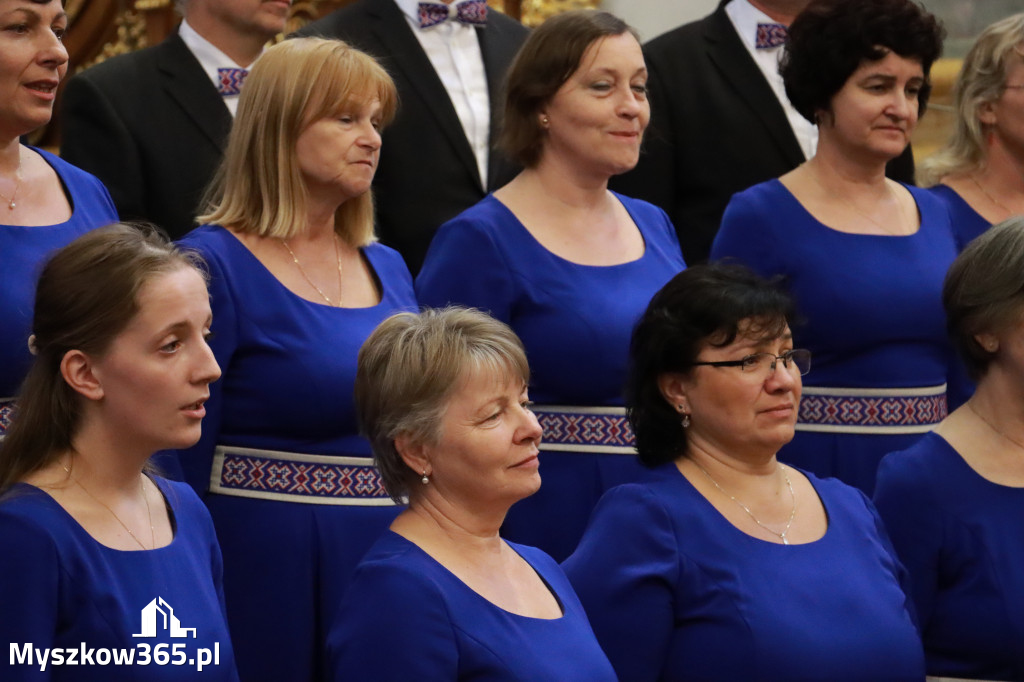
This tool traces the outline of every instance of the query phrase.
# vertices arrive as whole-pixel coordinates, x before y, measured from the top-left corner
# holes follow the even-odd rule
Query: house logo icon
[[[133,635],[133,638],[153,638],[157,636],[158,630],[168,632],[170,638],[196,638],[196,628],[182,628],[179,619],[174,615],[173,608],[161,597],[157,597],[144,607],[141,612],[141,633]]]

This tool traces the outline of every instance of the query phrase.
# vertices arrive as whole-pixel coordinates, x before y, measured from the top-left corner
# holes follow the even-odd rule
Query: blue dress
[[[930,432],[908,450],[888,455],[880,466],[875,501],[902,562],[907,569],[923,635],[928,673],[935,676],[1024,681],[1024,489],[1000,485],[982,478],[942,437]]]
[[[0,402],[15,396],[31,364],[32,357],[27,348],[27,340],[30,335],[37,280],[43,266],[51,253],[88,231],[118,220],[117,212],[105,187],[93,176],[42,150],[33,149],[55,170],[62,184],[73,213],[67,222],[49,226],[22,226],[0,225],[0,352]],[[0,403],[0,436],[4,433],[9,413]]]
[[[733,196],[712,249],[712,259],[735,258],[765,276],[783,275],[802,319],[793,329],[794,345],[812,350],[812,370],[805,378],[796,437],[779,451],[779,459],[824,477],[837,477],[871,495],[879,460],[889,452],[908,447],[946,415],[947,401],[957,406],[971,390],[961,382],[966,375],[947,337],[941,295],[945,272],[958,254],[945,205],[928,192],[908,186],[920,212],[920,230],[909,236],[885,236],[843,233],[817,222],[779,180],[770,180]]]
[[[374,328],[386,317],[402,310],[416,310],[411,276],[399,253],[376,242],[361,250],[381,285],[381,303],[368,308],[337,308],[305,300],[284,287],[234,235],[220,226],[202,226],[183,238],[181,246],[196,249],[208,262],[213,320],[211,346],[224,374],[212,387],[200,443],[178,454],[187,481],[200,491],[212,514],[224,555],[228,619],[235,642],[240,675],[246,680],[311,680],[323,674],[323,624],[339,600],[359,560],[400,511],[383,492],[367,440],[358,435],[353,392],[358,350]],[[214,457],[217,446],[231,446],[234,454]]]
[[[988,229],[992,224],[975,211],[955,190],[945,184],[936,184],[927,190],[944,202],[950,212],[953,230],[959,249],[962,250],[968,243]]]
[[[824,537],[812,543],[787,546],[759,540],[734,527],[684,477],[673,462],[652,470],[644,481],[615,488],[604,495],[577,550],[563,565],[587,612],[597,637],[621,679],[636,682],[660,680],[786,681],[819,680],[861,682],[867,680],[923,680],[925,659],[902,584],[904,574],[872,505],[862,493],[835,480],[807,475],[824,505],[829,525]]]
[[[664,212],[648,203],[617,195],[639,229],[647,247],[641,259],[613,266],[586,266],[564,260],[543,247],[505,206],[491,195],[439,228],[415,286],[422,306],[443,306],[450,303],[475,307],[510,325],[524,343],[531,369],[530,398],[538,404],[538,415],[545,430],[540,469],[543,482],[540,492],[512,506],[501,534],[508,539],[541,549],[560,561],[572,552],[600,495],[609,487],[635,479],[643,470],[635,456],[628,424],[623,415],[589,414],[561,425],[543,412],[541,406],[622,407],[632,330],[654,294],[685,266],[675,231]],[[582,446],[575,451],[551,450],[563,434],[578,426]],[[608,444],[627,454],[598,454]],[[615,438],[625,430],[629,440]]]
[[[122,551],[99,544],[47,493],[30,485],[16,483],[0,502],[0,641],[5,649],[0,665],[0,679],[10,682],[45,679],[108,682],[143,680],[166,681],[186,680],[237,681],[238,677],[224,613],[221,556],[208,511],[186,484],[153,478],[165,499],[175,536],[168,546],[146,551]],[[39,659],[50,648],[44,672]],[[201,657],[206,664],[198,671]]]
[[[494,682],[524,680],[532,682],[614,682],[617,677],[595,638],[582,607],[560,567],[551,558],[537,549],[510,543],[511,547],[531,565],[560,603],[564,615],[558,619],[541,619],[517,615],[499,608],[479,595],[416,545],[394,532],[388,532],[365,557],[330,630],[328,643],[335,682],[358,680],[362,682],[455,681]]]

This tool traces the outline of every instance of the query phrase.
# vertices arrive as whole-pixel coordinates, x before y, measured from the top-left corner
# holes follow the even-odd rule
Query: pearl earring
[[[422,475],[421,481],[423,485],[425,485],[429,484],[429,478],[426,472],[424,471]]]

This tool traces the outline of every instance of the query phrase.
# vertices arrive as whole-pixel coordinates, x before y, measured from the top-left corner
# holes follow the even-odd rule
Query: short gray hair
[[[995,356],[994,352],[986,350],[975,338],[977,334],[998,332],[1019,321],[1024,313],[1024,216],[1015,216],[991,228],[972,241],[956,259],[948,271],[943,288],[943,302],[946,312],[948,329],[951,337],[964,359],[972,378],[976,380],[983,376]]]
[[[413,489],[411,484],[421,476],[406,465],[395,445],[395,439],[404,434],[417,443],[434,444],[439,440],[441,418],[452,395],[468,372],[481,368],[529,382],[529,371],[524,346],[509,326],[475,309],[449,307],[442,309],[426,309],[419,313],[399,313],[383,321],[364,343],[359,353],[354,391],[360,431],[370,442],[386,490],[394,500],[401,501]]]

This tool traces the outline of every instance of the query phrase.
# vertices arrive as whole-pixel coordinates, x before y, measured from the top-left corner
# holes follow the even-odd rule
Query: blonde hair
[[[966,56],[954,87],[954,112],[956,116],[954,131],[947,143],[937,152],[921,163],[917,180],[923,186],[933,185],[950,175],[960,175],[982,167],[986,159],[986,131],[979,118],[980,109],[985,105],[997,101],[1005,91],[1008,64],[1015,59],[1024,62],[1024,13],[1018,13],[994,23],[982,32]]]
[[[450,307],[442,309],[425,309],[419,313],[399,313],[384,320],[365,341],[359,353],[354,389],[360,431],[370,441],[385,490],[398,502],[416,488],[411,484],[421,476],[406,465],[395,445],[396,438],[403,434],[422,444],[436,444],[440,436],[441,421],[449,401],[463,379],[473,371],[483,371],[529,383],[529,369],[523,344],[507,325],[475,309]]]
[[[240,231],[266,237],[290,238],[302,230],[309,198],[295,152],[299,136],[309,125],[325,117],[338,115],[376,98],[380,103],[382,124],[390,123],[397,109],[397,93],[392,79],[373,58],[341,41],[310,37],[289,40],[267,49],[253,67],[245,83],[223,161],[204,199],[206,210],[196,221],[230,226]],[[372,193],[368,192],[343,203],[336,213],[336,231],[345,242],[358,248],[374,241]]]

